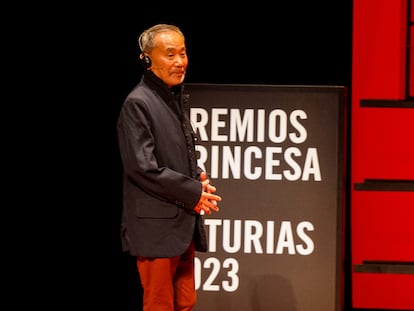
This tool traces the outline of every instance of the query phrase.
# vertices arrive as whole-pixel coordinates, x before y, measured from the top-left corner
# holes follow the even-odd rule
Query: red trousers
[[[194,273],[194,259],[195,253],[194,244],[192,243],[186,252],[180,256],[169,258],[161,258],[137,257],[137,265],[140,276],[143,289],[143,311],[191,311],[196,302],[196,295]]]

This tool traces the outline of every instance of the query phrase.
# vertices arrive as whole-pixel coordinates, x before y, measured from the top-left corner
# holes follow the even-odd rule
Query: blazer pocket
[[[154,198],[155,199],[136,200],[135,209],[135,215],[139,218],[173,218],[177,217],[178,213],[178,207],[174,204],[166,202],[160,201]]]

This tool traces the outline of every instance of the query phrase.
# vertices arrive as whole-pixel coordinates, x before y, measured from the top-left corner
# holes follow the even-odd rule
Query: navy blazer
[[[182,255],[194,239],[196,251],[207,251],[207,246],[202,217],[193,210],[200,198],[202,189],[199,179],[200,170],[197,166],[194,144],[195,138],[188,116],[189,109],[187,105],[188,95],[184,95],[182,85],[170,89],[150,71],[146,71],[138,84],[128,95],[124,102],[119,115],[117,126],[119,148],[123,166],[123,205],[121,227],[122,248],[134,256],[159,257],[170,257]]]

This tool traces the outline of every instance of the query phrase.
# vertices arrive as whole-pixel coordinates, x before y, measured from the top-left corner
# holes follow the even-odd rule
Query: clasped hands
[[[200,214],[211,214],[212,210],[217,212],[219,211],[218,202],[220,202],[222,198],[218,195],[214,194],[217,188],[211,185],[206,173],[202,171],[200,175],[200,180],[202,184],[202,191],[200,199],[196,206],[194,208],[195,211]]]

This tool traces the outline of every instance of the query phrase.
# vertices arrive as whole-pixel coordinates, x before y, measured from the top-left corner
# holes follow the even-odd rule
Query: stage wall
[[[197,135],[197,150],[199,154],[199,165],[207,171],[223,200],[220,204],[220,212],[204,216],[209,242],[208,253],[196,253],[196,283],[198,299],[195,311],[225,310],[334,311],[342,310],[343,300],[343,270],[345,138],[345,126],[346,88],[333,86],[283,86],[187,84],[186,89],[190,94],[191,120]]]

